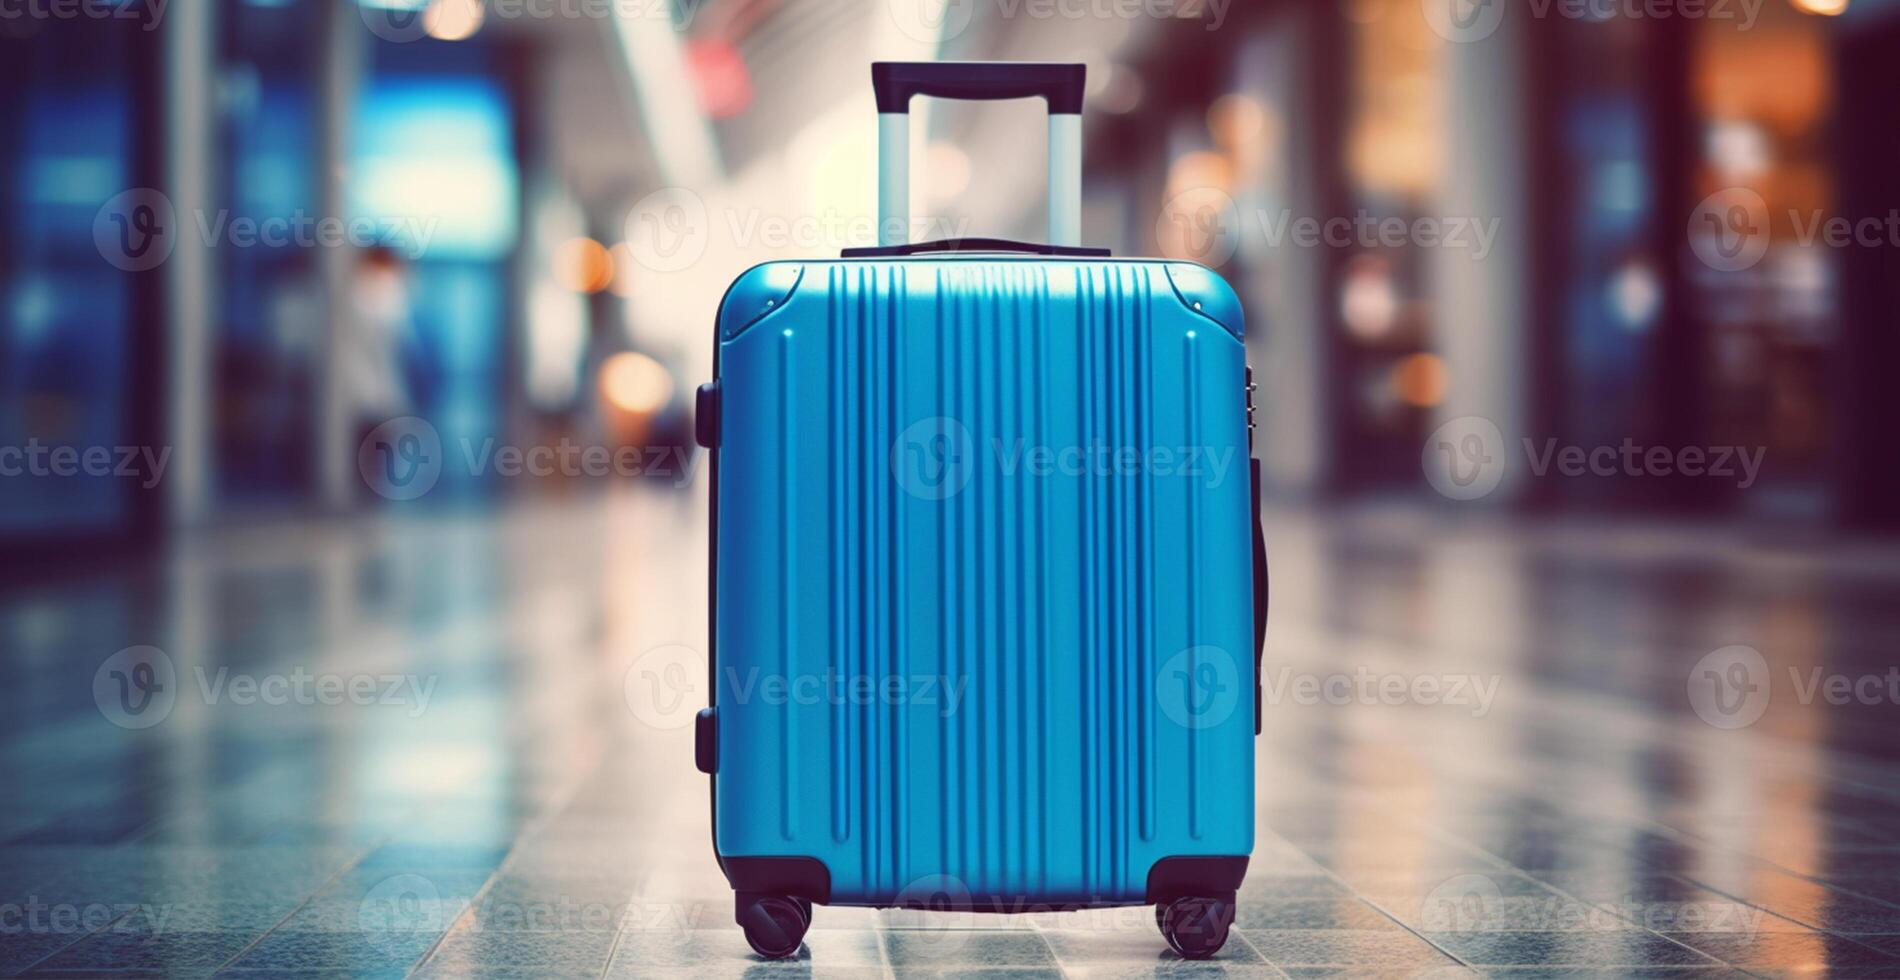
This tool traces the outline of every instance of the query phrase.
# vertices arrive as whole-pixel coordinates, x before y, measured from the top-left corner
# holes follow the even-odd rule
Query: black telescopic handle
[[[1076,63],[1001,62],[874,62],[871,69],[879,114],[907,113],[911,97],[918,95],[965,100],[996,100],[1041,96],[1047,101],[1049,114],[1081,114],[1085,85],[1085,65]]]

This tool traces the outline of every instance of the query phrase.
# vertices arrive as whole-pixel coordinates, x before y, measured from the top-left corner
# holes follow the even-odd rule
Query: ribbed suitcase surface
[[[719,318],[715,576],[715,843],[722,856],[814,857],[829,869],[832,904],[888,904],[918,890],[1051,904],[1141,903],[1153,863],[1169,856],[1249,854],[1252,844],[1254,694],[1248,446],[1240,308],[1227,286],[1205,269],[1175,262],[967,256],[770,263],[745,274],[726,295]]]

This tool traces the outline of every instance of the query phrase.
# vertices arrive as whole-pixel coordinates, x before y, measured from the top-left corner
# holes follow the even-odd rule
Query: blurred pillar
[[[534,297],[540,261],[545,261],[536,247],[539,231],[536,222],[536,205],[540,197],[539,189],[553,180],[553,124],[559,113],[548,63],[532,46],[518,43],[511,46],[503,64],[514,105],[522,108],[512,114],[512,149],[520,174],[516,219],[518,242],[508,259],[509,304],[511,312],[503,326],[501,362],[503,409],[500,422],[504,437],[517,442],[523,409],[530,404],[526,381],[530,333],[535,327]]]
[[[703,191],[712,187],[722,177],[723,169],[710,121],[702,110],[685,57],[683,33],[675,29],[667,18],[644,16],[619,16],[612,18],[612,33],[625,79],[664,181]]]
[[[1434,327],[1449,381],[1436,423],[1471,415],[1489,419],[1503,436],[1498,451],[1508,460],[1500,486],[1484,499],[1498,503],[1514,502],[1524,490],[1523,440],[1529,425],[1527,390],[1533,312],[1532,265],[1535,231],[1531,224],[1529,120],[1528,17],[1504,16],[1495,32],[1481,39],[1444,43],[1445,155],[1437,211],[1443,218],[1474,221],[1497,232],[1487,254],[1459,248],[1433,249],[1428,270],[1435,305]]]
[[[365,30],[353,0],[326,0],[317,45],[316,133],[314,171],[318,176],[317,207],[320,218],[343,221],[348,219],[346,180],[351,123],[362,64]],[[314,389],[318,394],[315,451],[321,503],[331,509],[347,508],[355,498],[356,434],[344,385],[342,355],[346,318],[351,317],[350,288],[356,256],[347,248],[319,249],[318,265],[325,303],[327,327]]]
[[[1709,444],[1709,392],[1710,329],[1704,311],[1699,308],[1689,266],[1697,261],[1687,247],[1686,232],[1697,204],[1694,175],[1701,158],[1702,126],[1694,100],[1693,56],[1698,22],[1687,15],[1652,19],[1644,23],[1644,87],[1649,94],[1645,127],[1653,158],[1652,177],[1656,207],[1652,218],[1651,249],[1667,276],[1640,387],[1652,400],[1637,420],[1637,442],[1679,451]],[[1668,477],[1644,478],[1623,492],[1630,499],[1667,510],[1690,511],[1709,507],[1707,480],[1676,474]]]
[[[1255,395],[1260,428],[1257,446],[1266,484],[1276,493],[1301,496],[1321,494],[1333,487],[1336,408],[1333,401],[1340,388],[1336,355],[1338,292],[1345,250],[1324,243],[1312,248],[1287,245],[1272,249],[1270,273],[1248,280],[1248,308],[1265,312],[1248,325],[1258,388]],[[1263,57],[1246,59],[1241,68],[1250,83],[1258,71],[1270,114],[1283,126],[1274,150],[1281,177],[1259,206],[1283,208],[1288,214],[1324,218],[1345,213],[1343,144],[1351,51],[1341,9],[1331,1],[1285,5],[1267,24]],[[1247,233],[1260,234],[1258,224],[1242,223]]]
[[[1831,408],[1837,421],[1831,483],[1838,520],[1849,527],[1900,530],[1900,386],[1893,378],[1900,365],[1900,333],[1894,329],[1894,311],[1900,308],[1900,242],[1889,240],[1884,247],[1840,249],[1840,337],[1834,365],[1837,399]],[[1900,131],[1891,124],[1895,52],[1900,50],[1900,22],[1866,16],[1845,25],[1835,44],[1837,120],[1835,128],[1838,214],[1856,222],[1870,218],[1890,229],[1893,215],[1900,214]]]
[[[174,238],[174,251],[165,264],[168,326],[166,428],[172,455],[168,470],[166,508],[172,525],[190,525],[205,518],[214,494],[210,406],[217,382],[212,363],[214,268],[210,243],[196,233],[200,216],[211,213],[215,131],[213,71],[216,64],[215,3],[178,4],[165,20],[164,89],[165,191],[170,198],[179,231]]]

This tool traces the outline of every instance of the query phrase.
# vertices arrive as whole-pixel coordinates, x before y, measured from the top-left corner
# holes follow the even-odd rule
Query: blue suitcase
[[[1079,248],[1081,64],[881,63],[872,66],[880,110],[880,247],[846,251],[844,259],[763,263],[737,278],[719,306],[714,381],[700,389],[696,426],[713,459],[712,703],[697,719],[698,766],[713,776],[715,853],[736,894],[736,917],[756,951],[771,957],[796,952],[816,904],[1012,912],[1154,904],[1164,937],[1184,957],[1211,956],[1225,939],[1253,840],[1253,755],[1266,584],[1241,306],[1229,285],[1205,267]],[[916,95],[982,99],[1042,96],[1050,105],[1050,245],[972,239],[906,245],[908,102]]]

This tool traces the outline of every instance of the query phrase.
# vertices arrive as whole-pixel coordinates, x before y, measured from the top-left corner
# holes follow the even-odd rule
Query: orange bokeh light
[[[594,293],[607,287],[614,277],[614,263],[606,247],[591,238],[577,237],[567,241],[557,248],[553,257],[553,270],[556,280],[565,287],[577,292]]]

